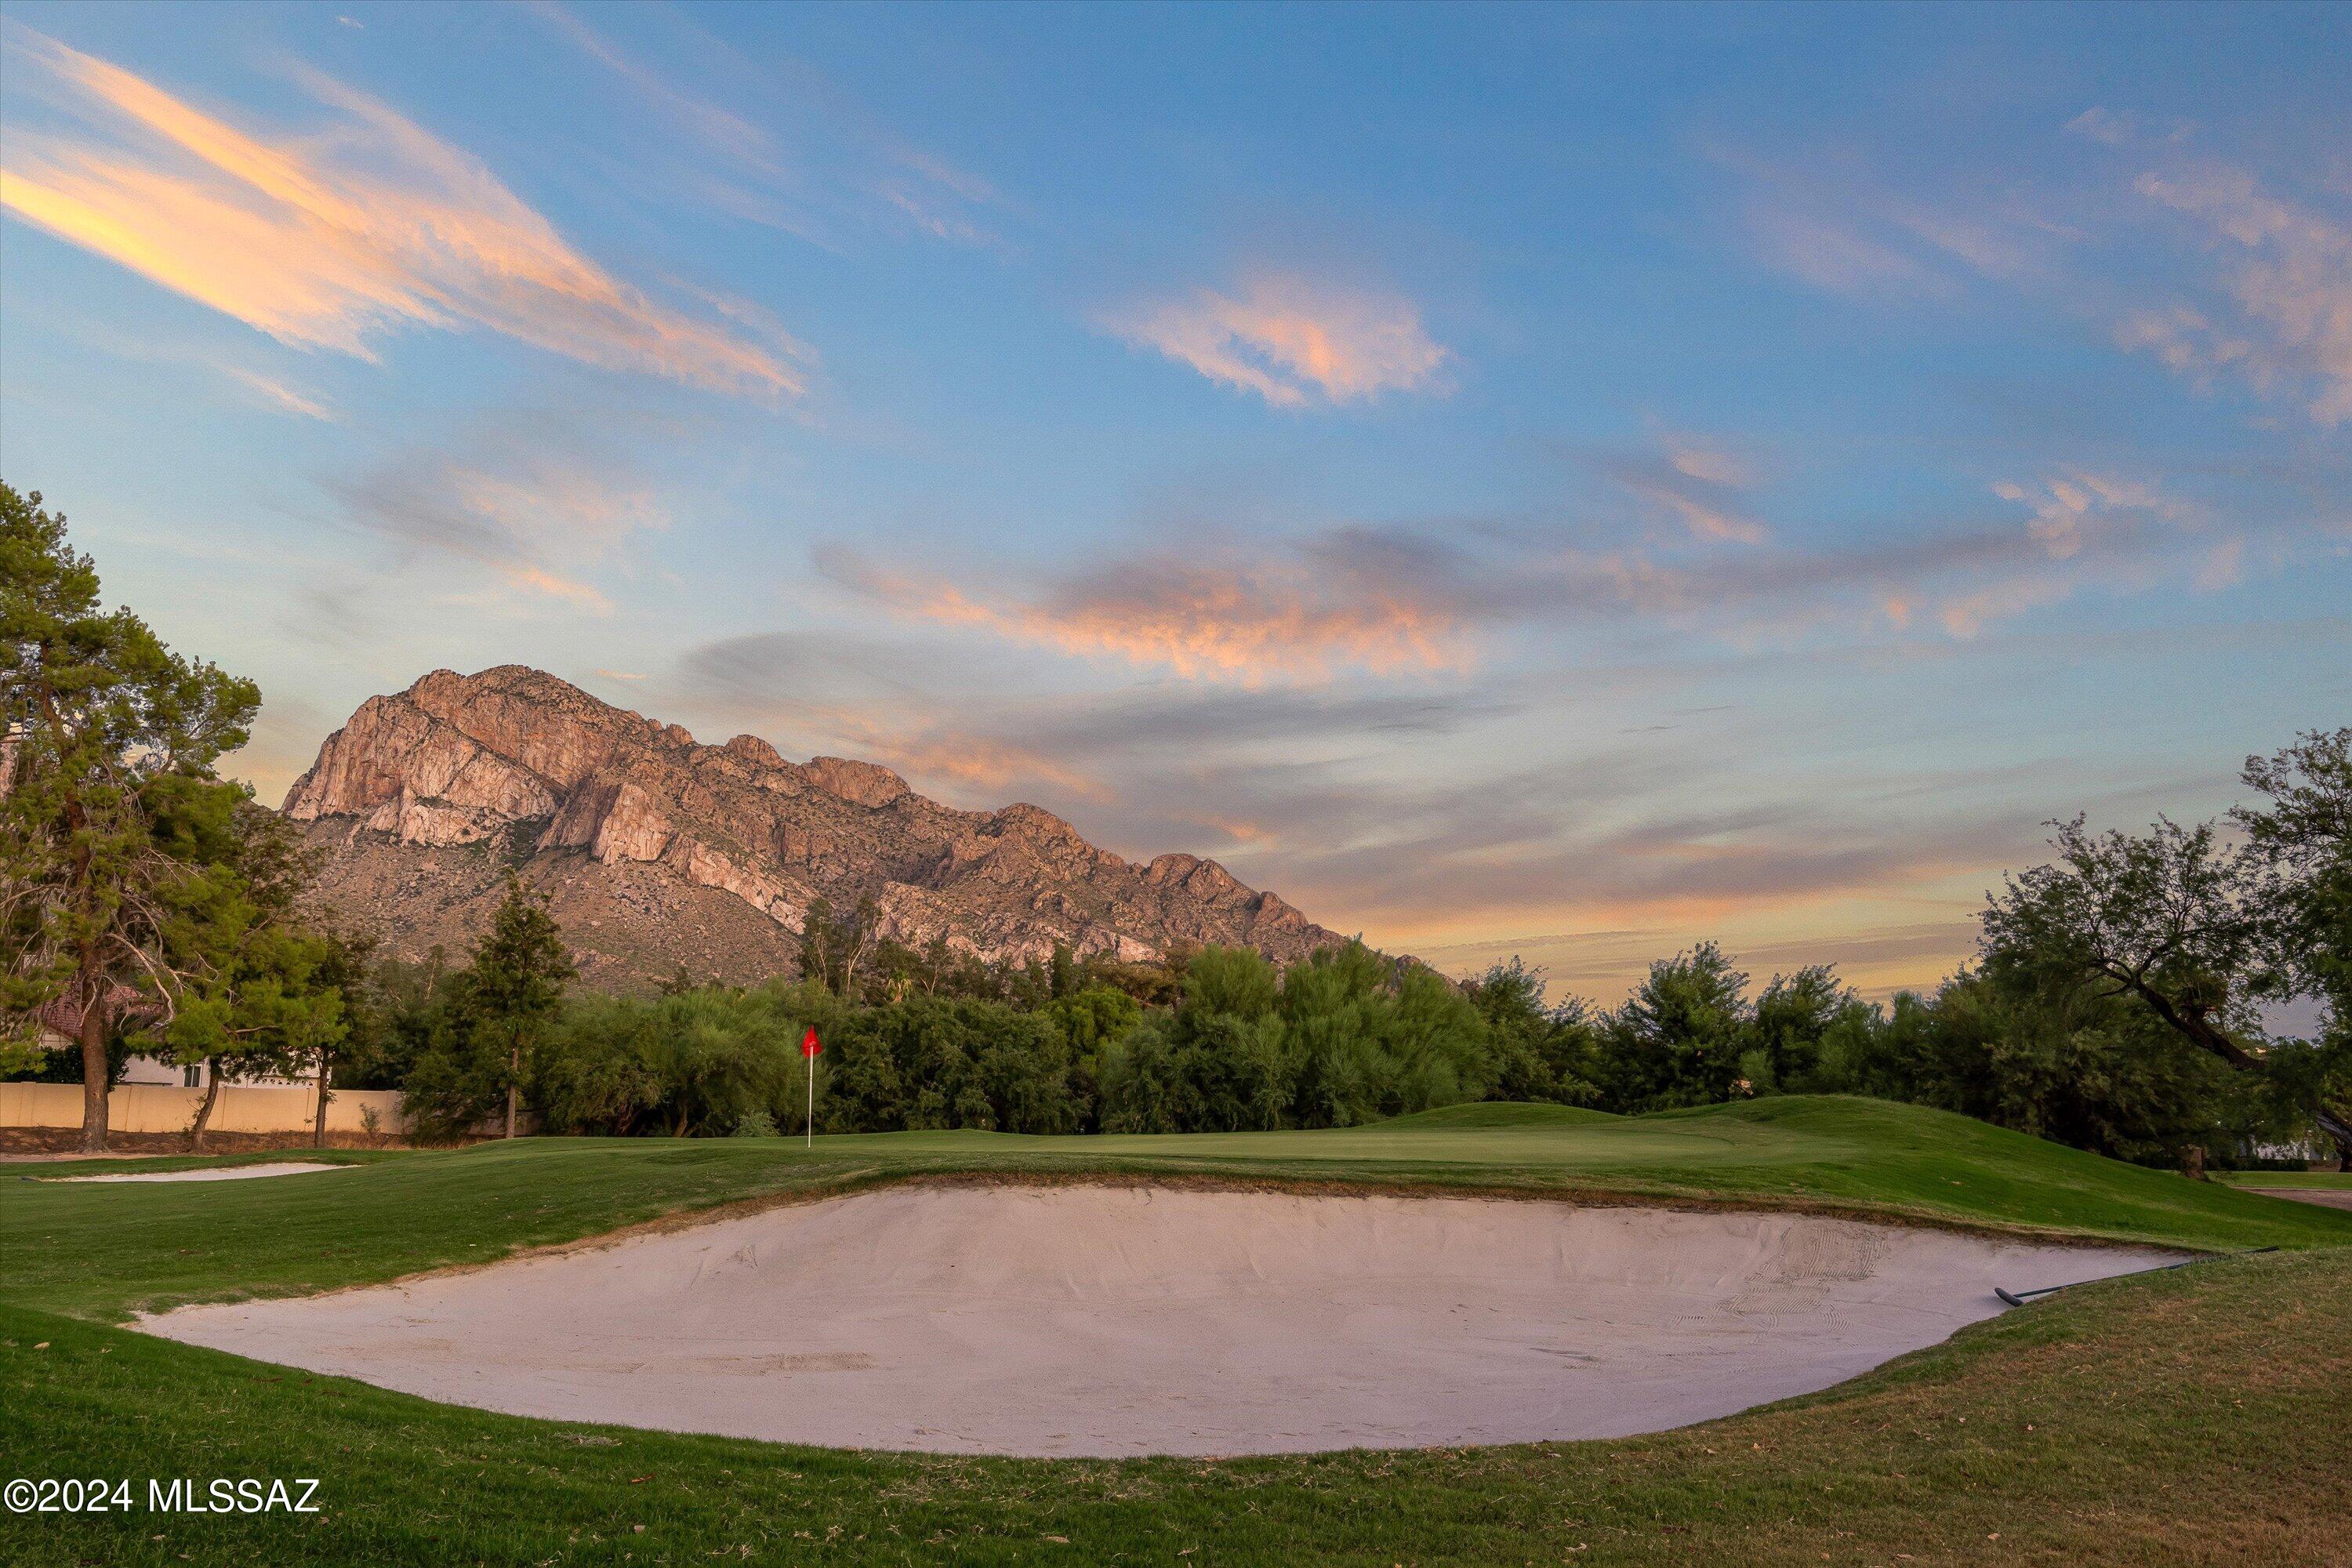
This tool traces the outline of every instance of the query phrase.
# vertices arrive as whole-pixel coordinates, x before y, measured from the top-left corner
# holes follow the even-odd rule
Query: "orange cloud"
[[[494,568],[513,585],[544,595],[562,599],[592,613],[604,615],[611,613],[612,604],[603,593],[588,584],[560,576],[539,567],[519,563],[499,563]]]
[[[1449,353],[1424,334],[1416,307],[1402,298],[1328,288],[1297,277],[1276,276],[1255,279],[1238,298],[1207,290],[1109,318],[1104,323],[1108,331],[1189,365],[1213,380],[1259,395],[1276,406],[1298,407],[1318,401],[1338,404],[1372,397],[1383,392],[1430,389]]]
[[[0,203],[20,218],[289,343],[373,358],[369,341],[399,327],[484,328],[593,365],[658,376],[716,391],[777,398],[803,391],[802,349],[788,339],[752,336],[740,314],[718,322],[660,304],[586,258],[484,166],[378,102],[312,72],[299,75],[310,94],[342,117],[337,136],[271,142],[202,112],[131,73],[21,27],[12,46],[75,91],[76,100],[118,145],[12,132],[0,163]]]
[[[1301,566],[1284,563],[1218,564],[1162,558],[1140,562],[1070,584],[1043,601],[979,599],[942,579],[875,571],[859,563],[844,563],[844,579],[910,616],[940,624],[982,626],[1009,638],[1085,655],[1112,655],[1139,664],[1163,666],[1186,678],[1230,678],[1250,686],[1281,679],[1323,680],[1345,666],[1382,673],[1463,668],[1469,663],[1465,615],[1438,597],[1416,595],[1402,584],[1337,584]]]
[[[907,741],[869,733],[867,745],[903,773],[998,791],[1026,782],[1051,783],[1087,801],[1100,803],[1113,798],[1113,792],[1103,782],[1034,751],[966,733]]]

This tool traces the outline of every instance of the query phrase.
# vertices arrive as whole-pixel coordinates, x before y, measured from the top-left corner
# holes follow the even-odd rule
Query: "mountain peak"
[[[883,933],[917,946],[935,939],[990,960],[1044,959],[1057,946],[1139,960],[1198,942],[1253,945],[1285,962],[1341,940],[1275,897],[1247,889],[1213,861],[1176,853],[1138,867],[1089,843],[1072,823],[1026,802],[982,814],[929,800],[880,763],[828,756],[795,765],[756,735],[703,746],[684,728],[614,707],[542,670],[507,664],[467,675],[435,669],[403,691],[364,701],[289,792],[284,807],[328,851],[320,895],[406,954],[466,944],[485,926],[509,866],[548,893],[591,982],[625,986],[667,977],[681,963],[693,973],[748,982],[791,970],[806,910],[822,898],[836,911],[872,906]]]

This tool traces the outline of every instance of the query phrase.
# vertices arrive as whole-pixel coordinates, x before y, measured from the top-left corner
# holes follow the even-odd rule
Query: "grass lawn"
[[[2264,1170],[2217,1173],[2217,1178],[2232,1185],[2256,1190],[2275,1187],[2345,1190],[2352,1190],[2352,1172],[2302,1172]]]
[[[2351,1492],[2352,1215],[2128,1167],[1916,1107],[1795,1098],[1629,1120],[1528,1107],[1479,1107],[1334,1132],[1045,1140],[966,1133],[706,1142],[532,1140],[449,1153],[326,1153],[363,1169],[241,1183],[73,1185],[11,1178],[60,1173],[58,1165],[0,1168],[0,1412],[11,1475],[128,1477],[142,1506],[127,1516],[0,1516],[0,1561],[28,1563],[931,1562],[1339,1563],[2342,1562],[2341,1499]],[[2277,1246],[2283,1252],[2074,1289],[1822,1394],[1666,1435],[1611,1442],[1237,1460],[1024,1461],[835,1452],[501,1417],[165,1342],[106,1325],[144,1307],[362,1284],[691,1210],[902,1179],[969,1173],[1115,1174],[1596,1194],[1806,1206],[2220,1249]],[[321,1477],[320,1516],[160,1517],[144,1511],[147,1478]]]

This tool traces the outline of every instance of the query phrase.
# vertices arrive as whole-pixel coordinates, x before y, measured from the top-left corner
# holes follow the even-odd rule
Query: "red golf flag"
[[[814,1027],[811,1026],[806,1029],[802,1045],[802,1051],[804,1057],[812,1058],[821,1054],[823,1048]]]

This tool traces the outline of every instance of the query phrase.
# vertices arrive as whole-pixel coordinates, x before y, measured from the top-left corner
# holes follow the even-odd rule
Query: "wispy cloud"
[[[1939,294],[1949,291],[1948,280],[1906,249],[1868,233],[1851,221],[1792,210],[1777,205],[1759,204],[1750,211],[1751,230],[1771,262],[1816,287],[1841,292],[1874,291]]]
[[[1287,680],[1320,681],[1347,668],[1387,674],[1464,668],[1472,615],[1447,585],[1420,575],[1393,542],[1368,536],[1327,536],[1304,552],[1155,555],[1108,563],[1031,595],[882,566],[840,547],[824,551],[819,563],[836,580],[917,621],[981,627],[1019,642],[1162,668],[1187,679],[1231,679],[1248,685]]]
[[[2179,121],[2151,129],[2127,115],[2094,106],[2063,127],[2101,173],[2042,178],[2037,192],[2011,188],[1992,198],[1944,190],[1922,195],[1897,190],[1849,161],[1823,160],[1818,167],[1769,163],[1740,150],[1719,151],[1716,160],[1741,175],[1748,232],[1769,261],[1832,292],[1948,300],[1974,279],[2011,285],[2074,314],[2105,321],[2123,350],[2149,353],[2203,392],[2233,378],[2259,394],[2299,396],[2310,419],[2330,428],[2352,419],[2352,217],[2343,207],[2344,184],[2289,164],[2267,172],[2194,151],[2195,128]],[[2146,220],[2161,213],[2181,220],[2178,229],[2221,264],[2208,290],[2195,278],[2151,288],[2156,263],[2178,260]],[[2128,268],[2113,259],[2128,238]]]
[[[236,365],[226,364],[219,367],[223,374],[255,395],[267,405],[281,411],[324,422],[335,422],[338,416],[333,408],[322,400],[297,389],[274,377]]]
[[[656,153],[642,176],[672,193],[685,191],[736,218],[783,230],[827,249],[841,249],[840,230],[847,221],[910,230],[931,238],[999,251],[1013,248],[982,215],[1003,216],[1005,200],[990,182],[903,142],[806,65],[769,55],[754,61],[688,25],[674,24],[672,39],[698,47],[697,69],[667,70],[554,0],[532,0],[529,9],[558,35],[622,80],[641,102],[691,136],[694,154],[685,159]]]
[[[373,359],[373,342],[398,328],[486,329],[600,368],[650,374],[711,390],[774,399],[801,392],[805,351],[786,338],[752,331],[740,318],[709,319],[656,300],[585,258],[480,163],[372,99],[308,69],[295,74],[312,98],[337,116],[332,135],[272,139],[239,129],[120,68],[22,27],[9,29],[9,47],[66,89],[104,140],[11,131],[0,161],[0,203],[18,217],[289,343]]]
[[[1996,497],[2027,509],[2026,538],[2047,560],[1999,563],[1987,578],[1946,593],[1935,610],[1937,622],[1954,637],[1974,637],[1990,622],[2065,601],[2089,584],[2115,589],[2147,582],[2168,569],[2178,577],[2182,559],[2202,560],[2189,575],[2199,586],[2219,586],[2212,565],[2216,545],[2198,542],[2200,515],[2196,509],[2144,480],[2076,468],[2048,473],[2030,482],[2001,480],[1990,487]],[[2237,542],[2226,541],[2219,547],[2235,560]]]
[[[770,730],[787,752],[843,753],[881,762],[935,789],[1001,792],[1046,785],[1076,800],[1100,803],[1110,798],[1109,787],[1076,757],[1024,742],[1019,736],[973,724],[971,703],[952,701],[946,691],[917,692],[904,679],[938,666],[908,647],[856,634],[822,636],[780,633],[725,638],[688,650],[667,689],[698,711],[715,712],[730,725],[754,725]]]
[[[1417,307],[1400,296],[1343,289],[1289,275],[1273,274],[1247,280],[1234,295],[1207,289],[1107,315],[1103,327],[1127,341],[1185,363],[1213,381],[1258,395],[1276,406],[1293,407],[1370,399],[1388,391],[1435,391],[1450,352],[1427,337]]]
[[[837,583],[914,625],[980,630],[1010,643],[1165,670],[1184,679],[1252,686],[1325,684],[1344,676],[1465,676],[1520,634],[1581,638],[1611,625],[1709,637],[1735,647],[1803,646],[1895,633],[1939,639],[1973,638],[1991,624],[2084,595],[2128,595],[2169,583],[2210,589],[2237,580],[2247,537],[2270,534],[2282,552],[2310,547],[2309,523],[2189,501],[2154,477],[2064,466],[1993,483],[1982,514],[1837,543],[1782,543],[1728,502],[1731,480],[1754,481],[1747,464],[1717,448],[1672,439],[1662,457],[1591,454],[1596,469],[1688,524],[1673,537],[1606,540],[1578,521],[1338,525],[1274,544],[1203,536],[1028,581],[998,570],[906,569],[840,543],[818,547],[818,568]]]
[[[1657,453],[1602,453],[1594,458],[1595,466],[1615,484],[1671,518],[1695,538],[1755,545],[1766,542],[1770,531],[1746,510],[1746,492],[1754,486],[1757,478],[1748,463],[1733,454],[1689,437],[1668,437]]]
[[[577,574],[637,531],[667,526],[667,517],[649,489],[630,476],[611,449],[608,435],[554,416],[510,415],[482,421],[454,447],[405,450],[359,479],[328,486],[357,525],[403,545],[438,551],[482,566],[513,587],[600,616],[613,609],[607,595]]]
[[[2042,272],[2053,242],[2070,232],[2014,198],[1928,200],[1889,188],[1846,160],[1829,155],[1799,164],[1765,160],[1744,149],[1717,148],[1713,159],[1744,178],[1741,204],[1748,236],[1768,262],[1817,287],[1839,293],[1928,299],[1949,298],[1972,279],[2018,279]]]
[[[705,146],[772,174],[781,171],[779,150],[772,134],[751,120],[702,96],[680,89],[656,70],[636,59],[571,10],[550,0],[529,0],[527,8],[567,41],[617,75],[634,89],[691,132]]]
[[[2200,223],[2213,243],[2233,256],[2224,284],[2240,321],[2226,330],[2188,305],[2135,314],[2120,329],[2126,346],[2150,348],[2174,369],[2206,377],[2223,368],[2242,373],[2259,387],[2290,382],[2307,390],[2306,411],[2318,425],[2334,426],[2352,418],[2352,224],[2272,194],[2247,170],[2214,161],[2144,174],[2134,184],[2137,193]]]

